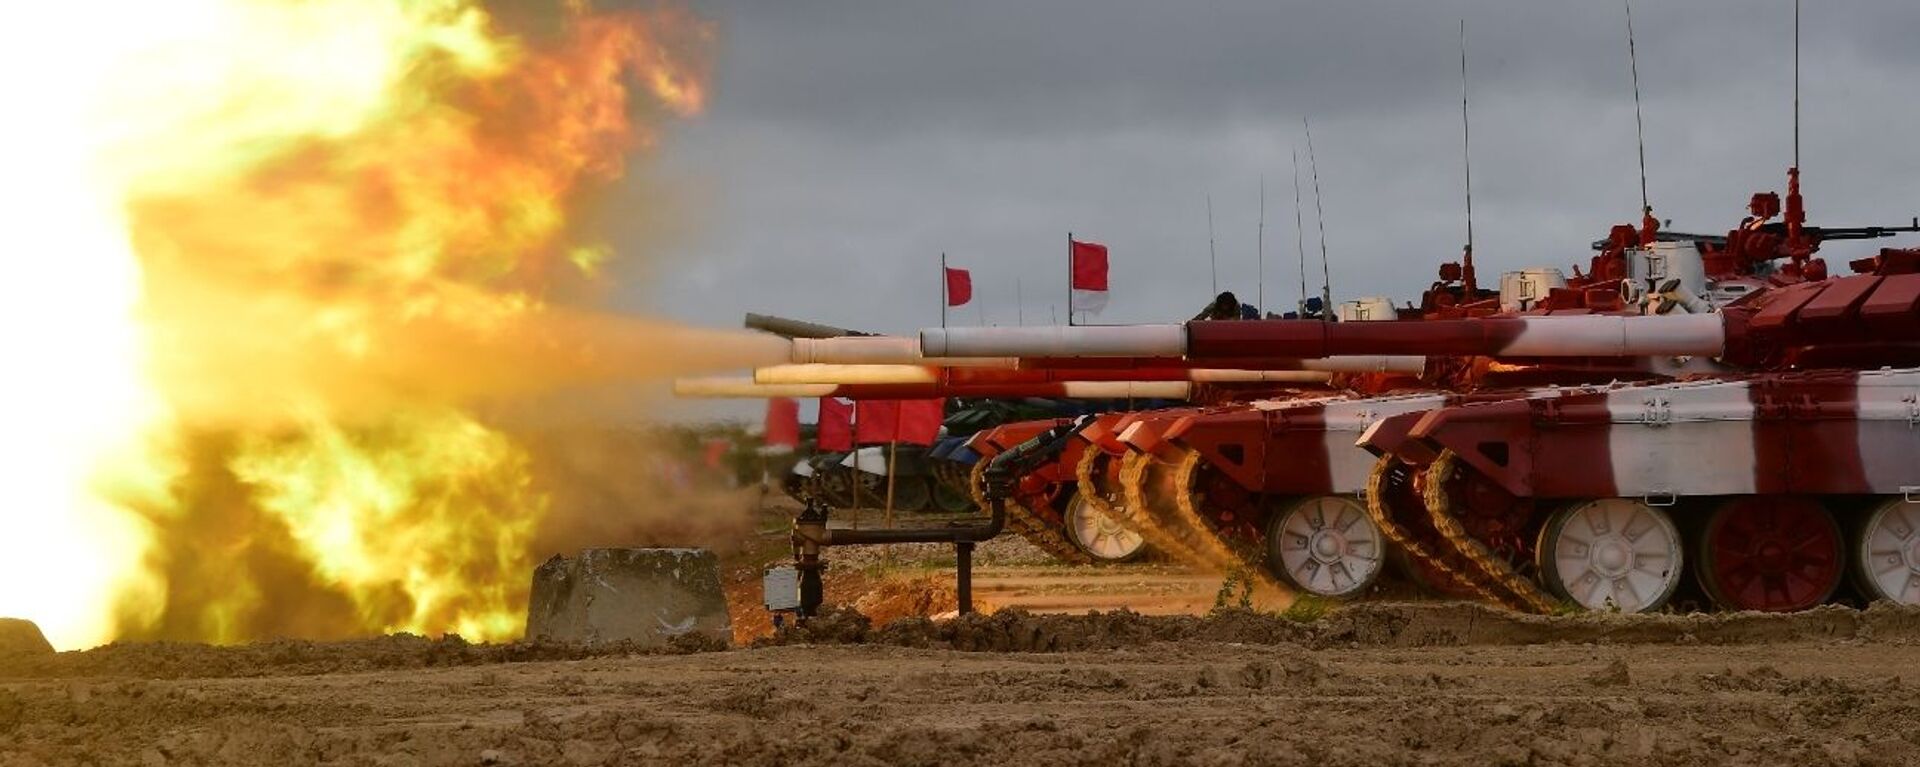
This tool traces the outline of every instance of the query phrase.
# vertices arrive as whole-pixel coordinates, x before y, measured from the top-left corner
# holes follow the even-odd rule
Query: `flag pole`
[[[893,468],[893,461],[900,451],[900,413],[905,400],[893,400],[893,434],[887,434],[892,439],[887,441],[887,527],[893,527],[893,483],[897,477]]]
[[[1067,291],[1067,317],[1069,326],[1073,326],[1073,288],[1072,284],[1073,278],[1073,234],[1069,231],[1067,237],[1069,247],[1067,264],[1068,268]]]
[[[896,413],[894,426],[896,439],[890,441],[889,446],[887,465],[888,481],[884,516],[886,528],[894,528],[894,513],[896,478],[897,435],[899,424],[901,401],[895,400]]]
[[[855,439],[851,456],[854,460],[852,470],[847,474],[851,485],[850,489],[853,502],[853,529],[858,529],[860,512],[862,509],[859,489],[860,481],[860,470],[858,458],[860,447]]]
[[[1022,282],[1020,278],[1016,276],[1016,295],[1017,317],[1017,324],[1024,327],[1024,307]]]
[[[946,254],[942,251],[941,258],[940,287],[941,299],[941,328],[947,327],[948,321],[948,306],[950,299],[948,292],[948,275]]]

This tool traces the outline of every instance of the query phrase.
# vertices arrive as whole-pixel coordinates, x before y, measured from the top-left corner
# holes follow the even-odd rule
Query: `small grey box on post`
[[[689,548],[600,548],[584,550],[573,560],[556,555],[535,570],[529,601],[526,638],[592,644],[625,641],[644,647],[664,645],[675,636],[699,633],[727,643],[731,641],[731,626],[725,596],[720,583],[717,558],[710,550]]]

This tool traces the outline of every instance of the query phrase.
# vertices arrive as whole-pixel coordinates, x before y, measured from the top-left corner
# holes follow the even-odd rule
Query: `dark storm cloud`
[[[707,115],[676,127],[645,182],[672,190],[687,234],[649,259],[657,267],[631,287],[631,300],[700,324],[735,325],[743,311],[776,312],[894,333],[937,323],[938,254],[975,271],[976,295],[989,323],[1015,323],[1018,279],[1029,324],[1062,310],[1064,238],[1069,230],[1113,247],[1114,297],[1105,321],[1166,321],[1188,317],[1210,296],[1205,195],[1213,195],[1220,287],[1255,297],[1257,186],[1266,178],[1266,295],[1269,306],[1289,306],[1298,294],[1290,151],[1303,145],[1301,117],[1313,118],[1336,296],[1416,297],[1439,261],[1455,257],[1463,240],[1457,23],[1467,20],[1472,74],[1476,237],[1489,270],[1584,262],[1584,243],[1635,217],[1639,198],[1622,7],[1610,2],[1359,2],[1323,3],[895,2],[718,3],[699,7],[720,23],[714,99]],[[1641,2],[1635,4],[1651,195],[1658,213],[1682,230],[1720,232],[1735,224],[1748,193],[1781,187],[1790,152],[1791,4],[1783,1]],[[1909,37],[1920,24],[1920,3],[1809,2],[1803,21],[1804,161],[1812,216],[1830,223],[1902,222],[1920,208],[1920,150],[1907,141],[1920,58]],[[1307,249],[1318,253],[1311,188],[1306,194]],[[955,322],[978,322],[976,307],[964,308]]]

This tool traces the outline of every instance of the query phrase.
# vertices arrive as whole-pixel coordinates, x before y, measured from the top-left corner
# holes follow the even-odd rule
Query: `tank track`
[[[1560,603],[1471,534],[1453,510],[1453,501],[1445,486],[1457,470],[1458,456],[1445,452],[1420,475],[1422,489],[1421,500],[1428,518],[1441,538],[1440,547],[1428,546],[1394,519],[1389,499],[1388,478],[1400,464],[1390,456],[1380,460],[1369,480],[1367,503],[1369,514],[1387,537],[1411,559],[1467,589],[1486,602],[1525,612],[1550,613],[1559,609]]]
[[[1123,520],[1127,517],[1107,499],[1093,475],[1093,466],[1102,453],[1098,448],[1090,447],[1082,451],[1082,455],[1075,468],[1078,491],[1096,511],[1118,520]]]
[[[1198,480],[1200,475],[1201,457],[1198,452],[1188,451],[1174,469],[1174,494],[1175,508],[1185,524],[1197,531],[1200,544],[1204,552],[1222,562],[1230,562],[1243,568],[1260,584],[1283,592],[1290,591],[1279,582],[1266,566],[1263,546],[1235,546],[1199,506]]]
[[[1368,482],[1365,505],[1372,520],[1381,530],[1384,536],[1406,556],[1456,585],[1474,593],[1485,601],[1504,606],[1513,606],[1513,600],[1485,578],[1457,566],[1438,550],[1429,547],[1396,520],[1388,503],[1389,491],[1388,486],[1393,470],[1401,466],[1400,462],[1392,456],[1385,456],[1377,462]]]
[[[1169,520],[1153,513],[1145,483],[1147,472],[1151,468],[1152,458],[1143,454],[1129,453],[1124,456],[1120,475],[1121,483],[1127,498],[1126,508],[1122,510],[1121,517],[1146,539],[1147,544],[1179,563],[1212,564],[1189,544],[1193,531],[1174,529]]]
[[[1496,555],[1482,542],[1471,536],[1452,509],[1453,503],[1445,485],[1457,469],[1458,457],[1452,450],[1445,450],[1427,469],[1424,478],[1425,504],[1435,526],[1453,549],[1477,568],[1480,576],[1502,588],[1518,601],[1511,603],[1525,611],[1547,614],[1557,610],[1560,604],[1533,580],[1521,574],[1506,560]]]
[[[1128,519],[1150,544],[1181,562],[1219,570],[1244,572],[1256,584],[1277,593],[1292,593],[1277,581],[1260,558],[1229,545],[1214,526],[1207,522],[1192,504],[1192,482],[1197,473],[1200,457],[1197,453],[1188,452],[1168,470],[1173,471],[1172,502],[1156,504],[1146,483],[1155,460],[1145,454],[1129,454],[1122,468],[1121,483],[1127,494],[1130,508],[1138,511]]]
[[[1063,562],[1080,565],[1094,564],[1093,557],[1071,542],[1061,529],[1049,524],[1023,505],[1009,500],[1005,505],[1007,527],[1047,554]],[[988,509],[990,505],[985,493],[984,482],[984,471],[988,462],[980,461],[969,476],[969,486],[974,500],[981,509]]]

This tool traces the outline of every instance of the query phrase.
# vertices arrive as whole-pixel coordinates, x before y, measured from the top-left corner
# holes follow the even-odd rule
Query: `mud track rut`
[[[917,621],[865,637],[929,643],[928,649],[885,644],[790,646],[676,656],[600,655],[573,660],[510,661],[494,650],[418,640],[216,648],[187,645],[126,645],[28,662],[0,660],[0,764],[663,764],[1162,765],[1189,764],[1745,764],[1842,765],[1920,763],[1920,700],[1909,670],[1920,664],[1920,610],[1824,608],[1796,616],[1523,617],[1471,605],[1376,605],[1346,609],[1310,625],[1245,613],[1196,618],[990,616],[941,629]],[[1050,637],[1056,652],[954,652],[954,647],[990,648]]]

